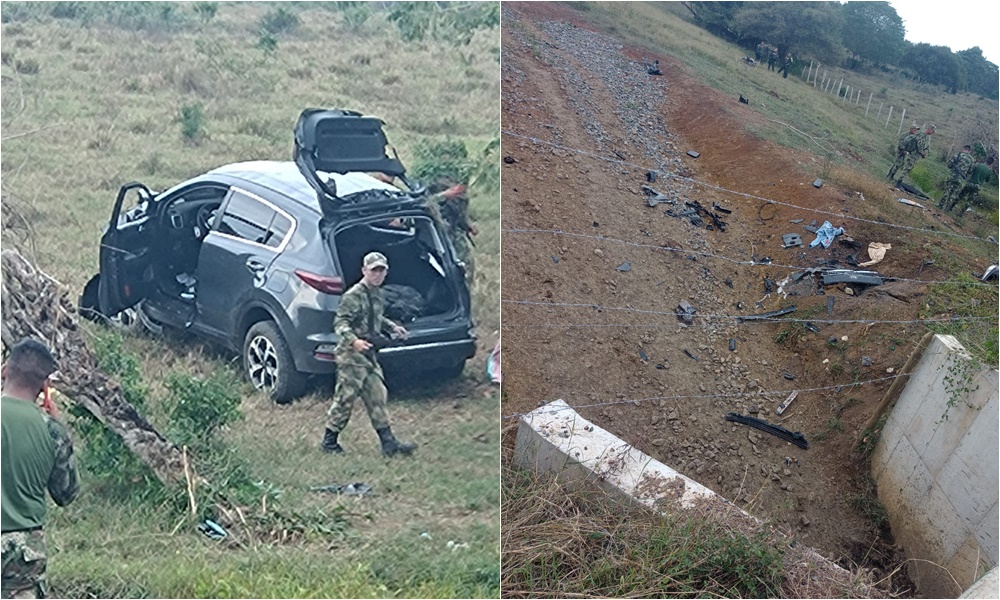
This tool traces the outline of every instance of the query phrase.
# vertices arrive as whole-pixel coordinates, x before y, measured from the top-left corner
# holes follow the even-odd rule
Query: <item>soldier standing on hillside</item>
[[[771,46],[768,50],[768,67],[769,71],[775,71],[774,66],[777,61],[778,57],[778,51],[777,47]]]
[[[37,340],[25,339],[12,346],[9,359],[3,370],[2,414],[0,418],[2,429],[2,536],[2,598],[44,598],[46,594],[45,573],[47,560],[44,527],[46,516],[46,490],[58,506],[65,506],[75,499],[79,489],[71,439],[64,425],[55,419],[55,409],[48,398],[49,378],[56,369],[56,363],[47,347]],[[35,404],[40,394],[45,398],[41,408]]]
[[[897,155],[896,159],[888,173],[888,179],[893,182],[896,187],[899,187],[903,178],[908,174],[913,167],[917,159],[917,141],[916,137],[919,127],[917,123],[913,123],[906,134],[905,133],[899,138],[896,151]],[[894,176],[901,168],[902,171],[897,181]]]
[[[925,130],[916,134],[917,144],[917,149],[920,155],[920,158],[926,158],[929,150],[929,137],[935,133],[936,129],[934,124],[928,124]]]
[[[783,73],[783,78],[787,78],[789,69],[793,61],[791,53],[787,52],[778,73]]]
[[[455,250],[456,258],[465,264],[466,281],[470,291],[474,280],[475,259],[471,237],[478,234],[478,229],[470,220],[468,212],[469,201],[464,184],[460,183],[456,177],[445,176],[428,186],[428,192],[434,195],[428,205],[432,213],[443,226]]]
[[[972,172],[975,162],[971,152],[971,145],[964,145],[960,152],[951,158],[947,165],[951,170],[949,178],[946,184],[944,193],[937,206],[948,212],[954,208],[960,193],[965,186],[966,180]]]

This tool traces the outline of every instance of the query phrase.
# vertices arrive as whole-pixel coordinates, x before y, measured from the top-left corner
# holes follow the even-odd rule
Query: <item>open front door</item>
[[[99,304],[102,314],[112,316],[134,305],[147,296],[154,286],[154,279],[152,271],[152,247],[155,241],[157,225],[152,204],[152,194],[144,184],[133,182],[125,185],[119,191],[109,224],[101,239],[100,256]]]

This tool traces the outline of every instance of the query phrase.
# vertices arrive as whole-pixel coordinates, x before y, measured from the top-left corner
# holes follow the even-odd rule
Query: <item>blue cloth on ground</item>
[[[810,244],[811,249],[819,244],[822,244],[824,248],[829,248],[835,236],[845,233],[843,227],[834,228],[829,221],[824,221],[823,225],[816,231],[817,238]]]

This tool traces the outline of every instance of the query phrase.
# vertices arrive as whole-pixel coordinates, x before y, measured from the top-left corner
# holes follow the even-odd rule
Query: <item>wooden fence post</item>
[[[880,119],[881,109],[882,111],[883,106],[883,102],[880,101],[880,103],[878,113],[876,117],[877,120]]]
[[[897,137],[901,132],[901,131],[903,124],[905,120],[906,109],[904,108],[901,115],[900,120],[899,126],[897,132]]]
[[[873,95],[873,91],[869,97],[868,104],[867,102],[865,117],[867,117],[869,113],[870,106]]]
[[[887,127],[891,118],[891,115],[894,107],[891,105],[889,109],[886,122],[883,128]]]

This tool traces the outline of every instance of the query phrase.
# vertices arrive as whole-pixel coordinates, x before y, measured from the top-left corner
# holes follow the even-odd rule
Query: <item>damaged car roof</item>
[[[225,165],[209,171],[206,175],[225,175],[247,181],[273,190],[319,212],[321,208],[315,191],[301,173],[295,163],[290,161],[251,161]],[[384,190],[392,192],[400,192],[399,188],[381,181],[363,172],[353,172],[345,174],[319,172],[322,177],[334,179],[339,196],[348,196],[355,193],[372,190]]]

